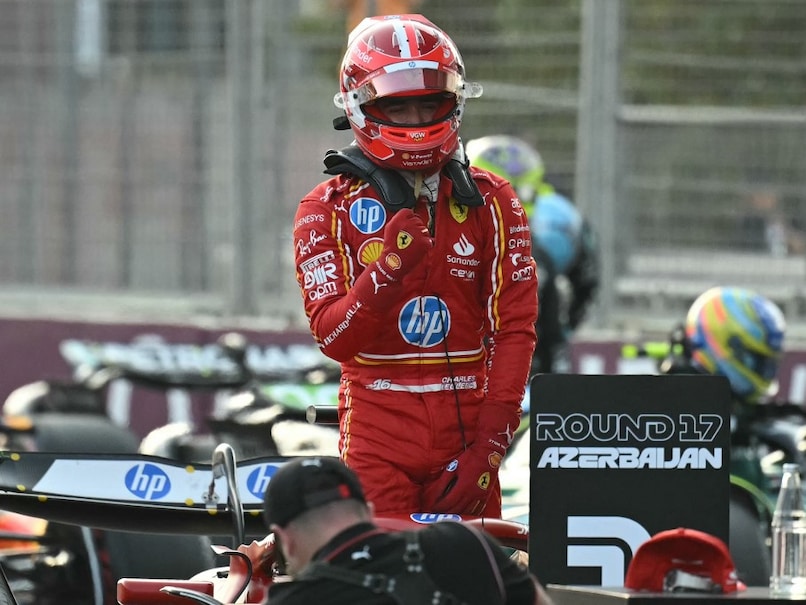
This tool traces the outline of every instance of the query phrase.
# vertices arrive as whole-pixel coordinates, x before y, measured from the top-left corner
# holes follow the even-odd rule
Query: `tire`
[[[62,453],[95,453],[128,454],[138,452],[139,440],[133,432],[115,424],[108,418],[101,415],[48,412],[35,414],[30,417],[34,425],[36,446],[39,451]]]
[[[4,570],[0,564],[0,605],[17,605],[17,602],[13,594]]]
[[[758,509],[750,496],[735,495],[732,489],[729,512],[730,528],[730,551],[740,579],[748,586],[768,586],[771,570],[771,554],[767,539],[768,531],[764,521],[758,513]]]
[[[107,531],[105,535],[106,547],[110,555],[110,566],[114,577],[118,579],[123,577],[165,579],[187,579],[200,572],[221,564],[211,547],[211,542],[206,536],[193,536],[166,534],[142,534]]]

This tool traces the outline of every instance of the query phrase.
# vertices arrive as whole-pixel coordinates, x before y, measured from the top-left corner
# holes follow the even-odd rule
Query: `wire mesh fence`
[[[180,317],[197,314],[250,318],[296,327],[304,322],[292,265],[291,224],[297,201],[321,179],[324,151],[349,144],[349,134],[332,130],[337,70],[346,39],[344,2],[313,0],[298,3],[257,0],[0,0],[0,222],[0,310],[94,313]],[[516,134],[537,145],[546,162],[549,180],[576,199],[600,230],[605,281],[595,328],[649,327],[679,316],[702,288],[728,281],[754,287],[782,303],[794,328],[806,324],[806,111],[806,4],[800,0],[623,0],[552,2],[548,0],[422,0],[411,4],[451,34],[463,53],[469,77],[484,83],[485,96],[469,103],[462,131],[465,140],[491,133]],[[587,78],[603,75],[612,99],[587,90]],[[592,175],[605,164],[613,173],[602,193]],[[613,21],[588,23],[608,10]]]

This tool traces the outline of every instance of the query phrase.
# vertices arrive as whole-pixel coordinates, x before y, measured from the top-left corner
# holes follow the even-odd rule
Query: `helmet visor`
[[[765,381],[772,381],[777,375],[779,363],[779,356],[753,350],[746,347],[738,337],[732,337],[728,343],[736,360],[743,366],[758,376]]]
[[[766,381],[771,381],[775,379],[778,371],[779,361],[777,357],[771,357],[763,354],[748,352],[749,361],[748,366]]]
[[[396,65],[387,67],[386,71],[370,77],[364,85],[336,97],[336,104],[342,108],[349,107],[354,108],[381,97],[405,94],[422,95],[432,91],[450,92],[458,97],[473,98],[481,95],[481,86],[475,83],[468,83],[467,88],[463,78],[457,74],[434,68],[430,62],[426,65],[416,65],[424,62],[416,62],[413,68],[410,63]]]
[[[372,102],[366,104],[363,108],[366,115],[381,124],[392,125],[406,124],[410,126],[421,126],[439,123],[448,119],[456,110],[456,97],[449,93],[441,93],[422,95],[398,95],[381,97]],[[420,123],[406,122],[394,118],[395,110],[408,113],[404,108],[413,103],[419,107],[418,116],[425,119]]]

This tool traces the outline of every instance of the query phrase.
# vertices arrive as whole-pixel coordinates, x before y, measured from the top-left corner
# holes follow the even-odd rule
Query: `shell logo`
[[[426,137],[426,132],[422,131],[415,131],[417,132],[413,132],[409,135],[411,139],[415,142],[422,142]]]
[[[400,257],[397,254],[391,253],[386,255],[385,262],[391,269],[395,270],[400,268],[402,264]]]
[[[358,262],[365,267],[374,261],[380,258],[383,248],[383,241],[379,238],[372,238],[367,240],[359,247],[358,254]]]

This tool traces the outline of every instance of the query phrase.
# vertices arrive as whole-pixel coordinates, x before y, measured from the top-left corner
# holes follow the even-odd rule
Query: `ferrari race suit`
[[[478,207],[462,205],[452,196],[453,182],[443,174],[433,201],[420,197],[412,209],[428,223],[434,245],[424,260],[398,284],[382,284],[400,289],[388,308],[376,308],[356,294],[355,282],[383,250],[385,224],[393,216],[375,189],[367,182],[351,174],[340,174],[322,183],[302,199],[295,217],[294,235],[297,276],[313,336],[325,355],[341,363],[342,375],[339,398],[340,456],[359,476],[376,513],[440,512],[427,489],[465,448],[483,439],[498,447],[484,455],[494,469],[481,489],[489,489],[484,516],[501,516],[497,469],[518,425],[535,342],[535,322],[537,315],[537,281],[527,217],[509,183],[484,170],[469,168],[481,196]]]

